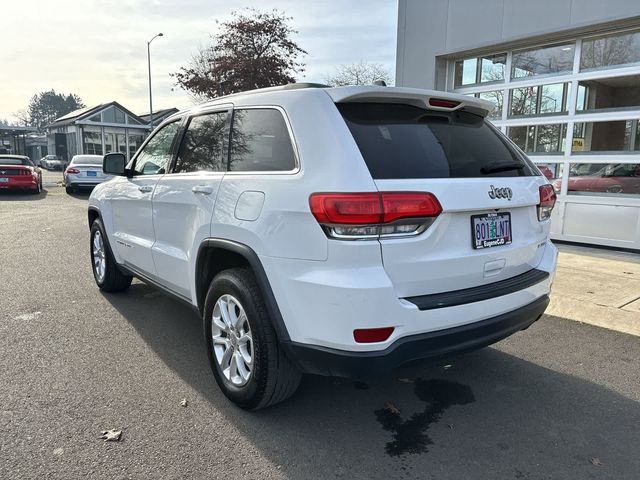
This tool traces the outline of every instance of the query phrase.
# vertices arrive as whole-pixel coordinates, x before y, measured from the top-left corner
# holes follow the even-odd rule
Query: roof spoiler
[[[335,103],[359,102],[364,103],[398,103],[407,104],[436,111],[450,112],[460,110],[464,110],[485,117],[494,109],[494,105],[490,102],[473,97],[443,92],[409,88],[385,87],[369,87],[350,87],[329,89],[325,90],[332,98]]]

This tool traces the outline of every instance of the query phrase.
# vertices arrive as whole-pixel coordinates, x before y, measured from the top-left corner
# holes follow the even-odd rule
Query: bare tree
[[[28,126],[31,124],[29,112],[25,109],[21,109],[13,113],[13,115],[16,120],[16,124],[19,126]]]
[[[325,76],[325,81],[328,85],[335,86],[358,85],[369,85],[378,80],[381,80],[388,84],[392,81],[391,73],[384,65],[377,63],[370,63],[363,61],[354,63],[338,65],[335,69],[334,73]]]

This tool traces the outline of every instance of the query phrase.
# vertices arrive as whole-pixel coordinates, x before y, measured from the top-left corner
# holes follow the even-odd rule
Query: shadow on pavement
[[[134,283],[126,295],[104,295],[169,368],[195,389],[229,420],[289,478],[531,478],[632,478],[632,472],[639,472],[640,410],[638,403],[606,388],[580,378],[549,369],[492,348],[464,355],[451,361],[452,365],[439,364],[408,368],[368,383],[311,376],[305,377],[296,395],[286,402],[266,410],[252,413],[243,411],[230,404],[218,389],[207,365],[200,319],[194,311],[142,284]],[[537,323],[551,325],[562,320],[547,317]],[[591,458],[601,459],[604,466],[592,465]]]
[[[0,201],[33,201],[44,200],[48,193],[46,186],[39,194],[35,194],[29,191],[0,190]]]

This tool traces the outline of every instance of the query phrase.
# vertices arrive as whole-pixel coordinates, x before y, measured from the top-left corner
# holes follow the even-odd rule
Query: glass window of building
[[[568,187],[568,195],[617,196],[640,197],[640,163],[613,163],[609,164],[595,163],[572,163],[569,170]]]
[[[128,138],[129,140],[129,154],[128,159],[132,158],[133,156],[142,144],[144,140],[144,136],[143,135],[135,134],[129,134]]]
[[[574,124],[574,129],[572,147],[572,152],[576,153],[585,152],[619,152],[640,151],[640,133],[638,127],[638,120],[621,120],[617,121],[589,122],[582,122]]]
[[[525,152],[529,154],[559,154],[564,152],[566,140],[566,124],[551,124],[547,125],[509,127],[507,131],[508,137]]]
[[[454,87],[466,86],[481,83],[504,81],[505,77],[506,59],[506,52],[501,54],[489,55],[478,58],[474,58],[456,61],[455,64],[455,75]]]
[[[503,103],[503,90],[497,90],[495,91],[484,92],[473,94],[468,94],[469,96],[473,96],[480,99],[490,102],[494,104],[494,108],[487,116],[487,118],[492,119],[499,119],[502,117]]]
[[[116,123],[115,107],[110,107],[102,112],[102,121],[105,123]]]
[[[602,110],[629,109],[635,109],[640,108],[640,75],[632,75],[628,76],[580,81],[578,87],[578,93],[576,107],[576,111],[582,112]]]
[[[88,131],[84,130],[83,133],[83,150],[85,154],[103,155],[102,144],[102,137],[100,132],[94,131]]]
[[[573,69],[574,47],[574,43],[517,51],[513,52],[512,59],[511,78],[521,78],[539,75],[555,75],[571,73]]]
[[[510,90],[510,116],[523,116],[567,113],[567,102],[569,87],[569,83],[560,83],[555,84],[518,88]]]
[[[115,115],[115,123],[125,124],[125,113],[118,109],[114,109]]]
[[[619,33],[597,38],[583,40],[581,49],[580,70],[587,70],[607,68],[629,65],[640,64],[640,31]]]
[[[104,148],[105,154],[108,153],[116,151],[114,134],[112,133],[105,132],[104,135]]]

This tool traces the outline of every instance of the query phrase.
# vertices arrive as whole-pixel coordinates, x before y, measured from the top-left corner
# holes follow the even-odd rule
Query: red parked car
[[[640,193],[640,164],[608,164],[604,165],[592,164],[576,164],[572,166],[568,182],[568,192],[602,193],[625,194],[632,194],[636,195]],[[560,187],[560,181],[559,179],[554,182],[554,186],[558,191]]]
[[[29,158],[25,156],[5,154],[0,156],[0,190],[26,190],[36,194],[42,192],[42,176],[41,169],[35,166]]]

